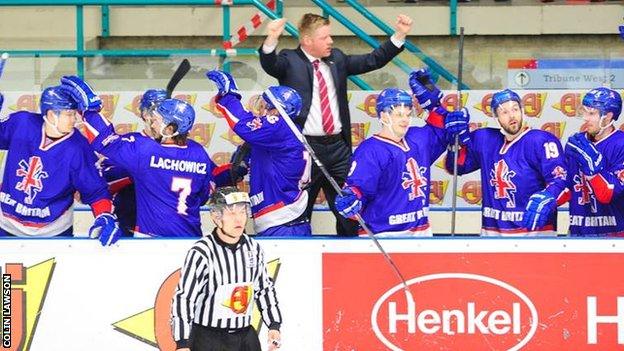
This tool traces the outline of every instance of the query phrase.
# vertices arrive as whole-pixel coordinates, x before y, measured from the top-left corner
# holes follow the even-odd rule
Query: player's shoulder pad
[[[123,137],[130,137],[130,136],[134,137],[135,140],[140,138],[144,138],[151,139],[151,138],[145,135],[141,132],[130,132],[125,134],[124,133]]]
[[[208,153],[206,149],[203,145],[198,142],[194,140],[189,138],[188,140],[187,138],[187,147],[190,149],[196,149],[204,151],[207,155]]]
[[[559,139],[556,136],[549,132],[539,129],[531,129],[527,131],[527,135],[525,137],[536,142],[547,141],[556,141],[560,143]]]
[[[624,131],[619,129],[616,129],[616,130],[612,136],[612,137],[620,143],[624,143]]]
[[[487,127],[483,128],[479,128],[471,132],[471,138],[476,141],[477,140],[489,140],[490,142],[494,140],[500,139],[504,138],[499,128]]]
[[[389,143],[375,138],[376,137],[371,137],[361,142],[354,151],[352,159],[364,159],[379,160],[384,157],[382,156],[389,153],[390,148],[396,147]]]
[[[39,114],[31,112],[25,111],[18,111],[6,115],[2,115],[0,119],[0,123],[8,122],[11,123],[18,123],[21,125],[36,125],[40,128],[43,123],[43,117]]]

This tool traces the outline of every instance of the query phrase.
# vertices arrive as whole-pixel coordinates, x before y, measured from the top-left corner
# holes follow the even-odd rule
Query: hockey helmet
[[[167,99],[167,92],[163,89],[150,89],[145,91],[141,98],[139,107],[140,111],[147,110],[153,107],[157,104]]]
[[[298,117],[302,107],[302,100],[300,96],[297,91],[292,88],[285,86],[271,86],[266,90],[270,91],[280,105],[288,115],[292,119]],[[275,107],[269,98],[266,91],[261,95],[266,104],[266,109],[269,110],[274,109]]]
[[[521,99],[519,95],[513,91],[509,89],[505,89],[497,92],[492,95],[491,103],[490,107],[493,115],[496,116],[496,112],[499,106],[506,102],[511,101],[516,101],[522,109],[522,103]]]
[[[158,105],[156,110],[163,119],[164,125],[168,125],[172,123],[177,125],[177,134],[184,134],[189,132],[193,125],[195,117],[195,112],[191,104],[178,99],[166,99]]]
[[[413,104],[412,95],[408,93],[404,90],[396,88],[387,88],[382,91],[377,97],[376,104],[376,108],[377,116],[380,117],[382,112],[391,112],[392,108],[402,105],[409,108],[413,108]]]
[[[220,211],[227,207],[237,204],[245,204],[249,208],[251,204],[249,196],[247,192],[240,191],[236,187],[232,186],[226,186],[224,187],[220,187],[216,189],[211,196],[208,205],[211,211]]]
[[[60,86],[53,86],[47,88],[43,90],[40,100],[40,106],[41,114],[45,116],[48,110],[58,111],[59,110],[75,110],[78,108],[78,104],[76,102],[70,94],[62,90]]]
[[[622,100],[620,94],[613,90],[604,87],[600,87],[591,90],[586,93],[582,101],[583,106],[596,109],[600,111],[601,115],[605,115],[609,112],[613,113],[612,121],[618,119],[622,109]]]

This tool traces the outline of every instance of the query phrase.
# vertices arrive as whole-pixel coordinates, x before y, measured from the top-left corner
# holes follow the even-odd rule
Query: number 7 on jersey
[[[188,207],[186,203],[186,198],[190,195],[191,191],[192,179],[176,177],[172,177],[171,191],[179,193],[178,200],[177,209],[177,213],[183,215],[187,215],[187,211]]]

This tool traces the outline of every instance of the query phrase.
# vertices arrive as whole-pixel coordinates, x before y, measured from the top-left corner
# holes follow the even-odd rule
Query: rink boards
[[[556,350],[610,350],[624,347],[624,283],[620,271],[624,264],[624,240],[517,239],[396,239],[382,241],[408,283],[410,293],[406,294],[402,284],[369,239],[262,240],[271,273],[275,280],[283,316],[283,350]],[[174,350],[169,327],[169,308],[179,269],[193,240],[123,240],[112,248],[102,248],[97,241],[85,239],[0,240],[0,264],[3,279],[2,336],[3,348],[9,350]],[[263,344],[266,337],[266,326],[261,326],[260,333]]]

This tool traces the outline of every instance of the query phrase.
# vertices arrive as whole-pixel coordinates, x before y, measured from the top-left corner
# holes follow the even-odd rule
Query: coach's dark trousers
[[[236,330],[230,330],[213,328],[202,326],[197,324],[193,324],[191,335],[192,344],[191,351],[261,351],[261,347],[257,333],[252,327],[248,327]]]
[[[340,134],[328,136],[305,136],[316,155],[323,164],[330,174],[342,188],[344,184],[350,168],[351,160],[351,151]],[[329,206],[331,210],[336,218],[336,231],[339,236],[356,236],[358,227],[357,222],[346,219],[339,214],[336,209],[334,203],[337,193],[313,161],[312,166],[311,183],[309,187],[309,193],[308,206],[306,211],[307,217],[311,219],[314,203],[321,188],[323,190]]]

